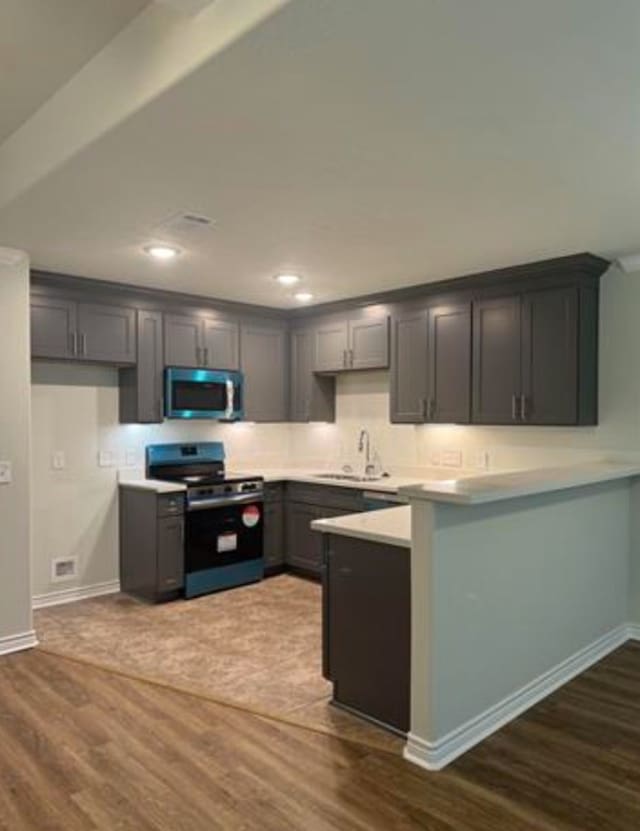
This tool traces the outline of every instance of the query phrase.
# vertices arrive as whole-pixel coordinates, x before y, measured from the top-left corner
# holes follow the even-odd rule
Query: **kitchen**
[[[545,719],[548,741],[571,747],[567,768],[608,742],[634,760],[632,696],[615,688],[632,739],[599,722],[598,701],[613,702],[616,671],[632,691],[640,617],[640,531],[636,521],[640,478],[638,289],[634,207],[622,198],[632,154],[595,126],[626,118],[613,97],[597,96],[582,110],[572,61],[583,66],[583,49],[611,42],[599,70],[621,83],[636,53],[619,41],[637,19],[630,5],[605,22],[593,7],[519,9],[498,2],[503,27],[489,29],[478,9],[434,9],[408,2],[400,13],[382,4],[353,4],[262,1],[244,4],[139,0],[140,11],[82,69],[0,144],[0,235],[0,329],[9,346],[0,357],[0,518],[5,532],[1,560],[0,699],[26,722],[36,714],[36,693],[57,715],[36,728],[45,738],[67,718],[54,696],[78,702],[104,682],[128,700],[122,715],[144,694],[158,707],[180,699],[192,719],[270,733],[274,742],[312,743],[314,764],[340,748],[336,765],[387,770],[379,827],[491,827],[514,827],[515,817],[585,828],[602,816],[587,783],[571,780],[582,800],[554,801],[541,783],[549,760],[526,735]],[[441,813],[429,801],[457,782],[473,782],[501,819],[474,824],[448,800]],[[436,31],[451,48],[466,43],[465,79],[450,75],[451,95],[439,95]],[[505,773],[510,752],[535,768],[542,809],[525,803],[517,766]],[[77,827],[113,827],[124,818],[102,794],[93,813],[74,816]],[[269,791],[273,827],[308,827],[304,817]],[[347,789],[327,796],[327,827],[351,827],[343,811]],[[527,114],[508,77],[519,77],[546,116]],[[0,826],[31,827],[2,810],[26,811],[11,797],[0,803]],[[146,84],[124,85],[114,67],[139,66]],[[534,30],[565,69],[529,50]],[[154,64],[159,33],[183,47]],[[525,153],[513,167],[497,149],[496,138]],[[247,741],[224,738],[231,759],[247,751]],[[496,111],[483,91],[501,87],[504,110]],[[411,817],[411,782],[420,794],[421,821]],[[457,27],[471,18],[479,38],[472,43]],[[124,816],[144,828],[131,795]],[[359,812],[353,827],[377,827],[378,820]],[[3,737],[15,749],[29,732],[18,730]],[[518,50],[495,50],[506,30]],[[496,771],[515,778],[505,798]],[[632,806],[614,827],[633,828]],[[584,26],[574,41],[568,36],[578,15]],[[429,100],[431,117],[408,103]],[[51,136],[46,154],[35,148],[42,135]],[[212,805],[189,828],[205,827]],[[579,154],[574,127],[586,123]],[[362,786],[360,812],[375,788]],[[74,105],[87,119],[62,118]],[[574,723],[576,701],[588,714]],[[614,221],[602,206],[619,205]]]

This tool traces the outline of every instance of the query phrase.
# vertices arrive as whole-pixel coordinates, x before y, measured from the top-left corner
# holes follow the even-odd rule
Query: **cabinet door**
[[[405,312],[398,312],[392,319],[392,330],[390,388],[390,421],[396,423],[422,423],[425,417],[427,366],[427,316],[425,310],[410,310]]]
[[[565,425],[577,424],[578,417],[578,290],[572,287],[528,292],[523,296],[522,319],[522,390],[521,417],[524,422],[534,424]]]
[[[473,390],[472,419],[474,423],[497,424],[511,424],[518,422],[518,397],[521,391],[521,326],[520,315],[521,303],[519,295],[509,297],[480,300],[473,304]]]
[[[349,369],[362,369],[389,368],[389,317],[385,315],[349,321]]]
[[[282,500],[270,503],[265,503],[264,508],[264,563],[266,568],[271,568],[283,565],[285,561],[284,506]]]
[[[158,534],[157,567],[156,575],[158,592],[172,591],[183,587],[184,583],[184,519],[179,517],[158,518]]]
[[[36,296],[31,299],[30,309],[31,329],[31,353],[33,357],[60,359],[74,358],[77,350],[76,321],[76,303],[68,301]]]
[[[103,304],[78,304],[79,358],[89,360],[120,364],[136,363],[136,311],[130,308]]]
[[[241,329],[241,366],[244,376],[244,402],[245,418],[250,421],[263,422],[287,421],[288,400],[287,387],[288,374],[287,333],[286,328],[263,325],[258,323],[245,323]]]
[[[310,420],[311,400],[311,381],[314,362],[314,332],[309,329],[299,329],[291,332],[291,377],[290,381],[291,421],[296,422],[306,422]]]
[[[344,320],[322,322],[316,329],[315,370],[320,371],[338,371],[348,368],[348,359],[349,337],[348,322]]]
[[[165,362],[167,366],[197,367],[202,365],[202,319],[194,316],[170,315],[164,315]]]
[[[471,303],[467,303],[439,305],[428,310],[427,347],[428,362],[427,385],[427,418],[428,422],[449,423],[469,423],[471,413]]]
[[[237,322],[228,320],[213,318],[204,318],[203,323],[203,341],[204,347],[203,364],[211,368],[225,370],[238,370],[240,365],[239,354],[239,326]]]
[[[323,547],[323,533],[311,530],[311,522],[316,519],[342,516],[349,512],[344,510],[288,501],[286,511],[286,562],[290,565],[301,569],[314,576],[320,577],[322,569]]]
[[[138,360],[136,374],[137,385],[138,421],[142,423],[160,423],[163,419],[163,371],[164,367],[162,329],[162,314],[158,312],[139,311],[138,316]]]

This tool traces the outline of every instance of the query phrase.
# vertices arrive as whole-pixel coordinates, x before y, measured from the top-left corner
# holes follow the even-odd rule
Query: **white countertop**
[[[136,489],[153,491],[157,493],[169,493],[182,492],[186,491],[186,486],[180,483],[174,483],[165,481],[148,479],[141,477],[134,477],[120,476],[118,482],[119,486]]]
[[[352,514],[346,516],[313,520],[310,526],[313,530],[325,533],[332,533],[400,547],[411,548],[411,508],[407,506],[399,506],[362,513]]]
[[[572,466],[535,469],[460,478],[452,477],[448,480],[426,481],[420,484],[401,488],[400,494],[410,499],[419,499],[463,505],[479,504],[556,491],[614,480],[634,477],[640,475],[640,463],[633,464],[605,460]]]

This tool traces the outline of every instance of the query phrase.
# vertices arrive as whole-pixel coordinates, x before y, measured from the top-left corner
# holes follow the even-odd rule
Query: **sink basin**
[[[342,473],[322,473],[320,474],[314,474],[315,478],[339,481],[368,482],[380,481],[382,477]]]

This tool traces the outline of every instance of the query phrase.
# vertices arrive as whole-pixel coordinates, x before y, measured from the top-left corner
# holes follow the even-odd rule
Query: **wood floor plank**
[[[34,650],[0,659],[0,831],[373,831],[638,831],[640,816],[640,648],[634,645],[621,649],[439,773],[428,773],[391,753],[272,720]]]

